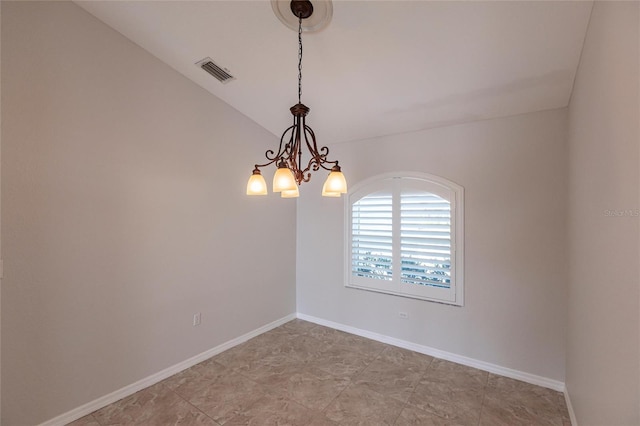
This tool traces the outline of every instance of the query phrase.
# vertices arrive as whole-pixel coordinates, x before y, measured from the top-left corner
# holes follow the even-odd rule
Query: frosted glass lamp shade
[[[295,190],[285,190],[281,192],[281,197],[284,198],[294,198],[299,197],[299,188],[298,190],[297,186]]]
[[[248,182],[246,191],[247,195],[267,195],[267,187],[266,182],[259,170],[255,169],[253,173]]]
[[[345,177],[341,171],[339,166],[334,166],[332,169],[323,186],[322,195],[325,196],[332,196],[334,197],[347,192],[347,183]]]
[[[282,163],[280,164],[274,176],[273,181],[273,191],[275,192],[290,191],[297,190],[297,184],[294,176],[291,170]]]
[[[322,196],[329,197],[340,197],[342,193],[338,192],[331,192],[326,190],[326,185],[323,187]]]

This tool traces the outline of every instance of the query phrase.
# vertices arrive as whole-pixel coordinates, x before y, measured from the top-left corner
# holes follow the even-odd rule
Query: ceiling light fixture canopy
[[[306,123],[306,117],[310,110],[307,106],[301,103],[302,85],[302,20],[310,17],[313,12],[313,4],[307,0],[292,0],[290,4],[291,13],[298,18],[298,103],[290,108],[293,118],[293,124],[283,132],[277,152],[273,150],[267,150],[265,156],[268,162],[261,164],[256,164],[253,173],[248,182],[246,194],[251,195],[267,195],[267,185],[261,173],[260,168],[275,164],[277,169],[273,179],[273,192],[281,192],[282,198],[294,198],[299,196],[298,186],[303,182],[308,182],[311,177],[311,171],[316,171],[321,168],[330,172],[323,186],[322,195],[330,197],[338,197],[347,192],[347,185],[346,180],[337,161],[329,161],[327,158],[329,151],[326,146],[318,148],[314,132]],[[307,149],[310,158],[303,169],[303,146]]]

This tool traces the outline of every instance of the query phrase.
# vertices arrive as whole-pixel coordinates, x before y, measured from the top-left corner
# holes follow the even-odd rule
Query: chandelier
[[[310,17],[313,12],[313,6],[309,0],[292,0],[290,6],[291,11],[298,21],[298,103],[290,108],[293,118],[293,125],[287,128],[282,134],[277,151],[267,149],[265,156],[268,161],[263,164],[256,164],[252,174],[247,184],[246,195],[264,195],[268,194],[266,182],[259,169],[273,164],[277,166],[273,181],[273,192],[280,192],[282,198],[293,198],[299,196],[298,186],[303,182],[309,182],[311,177],[311,171],[317,171],[321,168],[330,172],[323,186],[322,195],[330,197],[338,197],[347,192],[347,185],[346,180],[337,161],[329,161],[327,158],[329,151],[326,146],[318,148],[314,131],[306,123],[306,117],[310,110],[307,106],[301,103],[302,85],[302,20]],[[306,146],[308,161],[305,166],[303,162],[303,150]]]

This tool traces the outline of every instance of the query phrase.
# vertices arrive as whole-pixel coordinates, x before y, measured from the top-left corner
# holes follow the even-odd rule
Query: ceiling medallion
[[[327,27],[331,21],[333,14],[333,5],[331,0],[314,0],[312,6],[312,16],[303,19],[302,26],[302,31],[306,33],[318,32]],[[272,9],[277,18],[286,26],[292,30],[298,31],[299,22],[298,15],[292,12],[291,6],[291,2],[287,0],[271,0]]]

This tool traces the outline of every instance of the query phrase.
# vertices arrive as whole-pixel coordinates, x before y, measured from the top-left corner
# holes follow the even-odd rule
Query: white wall
[[[569,109],[570,194],[569,213],[570,266],[566,384],[579,425],[639,425],[640,420],[639,285],[639,218],[635,216],[607,216],[607,210],[621,211],[639,208],[639,86],[639,2],[595,2]]]
[[[44,421],[295,311],[294,265],[287,261],[295,256],[295,240],[289,231],[295,217],[295,204],[273,197],[249,199],[243,192],[254,163],[277,138],[177,73],[70,2],[2,2],[2,240],[5,269],[2,292],[2,425],[27,425]],[[202,326],[192,327],[192,314],[202,312]],[[281,250],[272,250],[276,240]]]
[[[566,109],[537,113],[331,146],[331,158],[338,159],[350,185],[375,175],[392,171],[418,171],[439,175],[465,187],[465,307],[457,307],[347,288],[343,287],[343,201],[302,194],[298,204],[297,302],[299,312],[309,315],[560,381],[564,381],[566,286],[565,242],[566,168]],[[399,319],[398,311],[409,312],[409,319]],[[312,184],[319,192],[322,179],[318,179]]]
[[[0,325],[0,422],[1,424],[2,414],[1,405],[2,397],[2,391],[1,368],[2,363],[1,360],[1,352],[2,354],[1,345],[1,324]],[[1,101],[0,103],[0,187],[1,185],[1,150],[2,142],[1,144],[2,137],[1,124],[2,110]],[[0,81],[1,83],[1,60],[2,56],[1,51],[2,51],[1,46],[2,45],[1,40],[1,25],[2,19],[1,15],[2,7],[2,2],[0,2]],[[2,274],[0,274],[0,322],[1,322],[2,314],[1,305]],[[1,241],[1,225],[0,228],[0,263],[2,258]],[[1,195],[0,197],[0,224],[1,222]],[[1,89],[2,85],[0,84],[0,100],[2,96]]]

